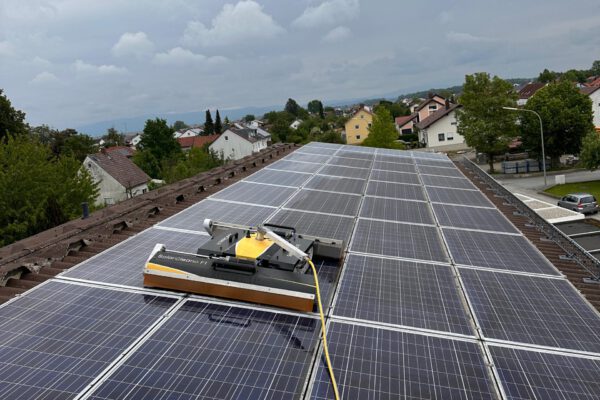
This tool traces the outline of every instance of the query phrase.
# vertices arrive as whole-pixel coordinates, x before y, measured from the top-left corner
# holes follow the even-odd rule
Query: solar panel
[[[292,209],[336,214],[354,216],[356,215],[361,200],[361,196],[346,194],[325,192],[321,191],[307,190],[303,189],[296,194],[285,204],[285,208]]]
[[[568,349],[600,353],[600,316],[567,280],[528,276],[487,271],[461,269],[460,274],[465,288],[484,336],[490,338]]]
[[[267,221],[274,224],[292,227],[296,229],[298,233],[326,238],[342,240],[348,242],[351,234],[354,218],[315,213],[311,213],[292,210],[281,210]]]
[[[489,207],[495,207],[481,192],[474,190],[454,189],[450,188],[432,187],[425,187],[431,201],[434,202],[472,206]]]
[[[475,343],[356,325],[335,322],[330,324],[328,340],[334,372],[337,380],[341,398],[351,399],[492,399],[496,397],[480,347]],[[320,362],[314,381],[311,399],[333,399],[333,391],[324,363]]]
[[[363,256],[352,254],[347,258],[333,313],[338,316],[427,329],[452,332],[472,336],[471,326],[457,288],[451,267]]]
[[[475,231],[459,230],[444,228],[443,233],[450,252],[455,262],[459,264],[524,272],[554,275],[561,275],[554,267],[525,237],[520,236],[490,233]]]
[[[342,193],[363,194],[365,186],[365,181],[363,180],[331,176],[314,175],[304,186],[306,188],[316,189]]]
[[[209,218],[216,221],[249,226],[255,226],[265,221],[276,209],[247,204],[239,204],[206,199],[165,220],[158,224],[158,226],[199,231],[204,233],[203,223],[204,219]]]
[[[377,170],[373,169],[371,175],[370,179],[373,180],[390,182],[399,183],[416,184],[420,184],[420,182],[417,174],[403,173],[381,170]]]
[[[318,142],[311,142],[303,146],[303,148],[309,147],[310,148],[316,147],[321,148],[333,149],[335,150],[344,147],[344,145],[334,143]]]
[[[311,177],[311,174],[282,171],[267,169],[263,169],[245,178],[245,181],[252,182],[286,186],[295,187],[299,187]]]
[[[420,175],[424,185],[429,186],[434,186],[450,188],[459,189],[469,189],[476,190],[476,188],[468,179],[464,178],[457,178],[441,176],[429,175]]]
[[[600,374],[600,359],[582,358],[573,356],[494,346],[490,346],[489,348],[503,388],[508,398],[520,400],[531,399],[586,399],[593,400],[597,399],[600,392],[600,383],[597,378]]]
[[[314,147],[303,146],[295,151],[299,153],[301,153],[323,155],[329,156],[337,151],[337,149],[318,147]]]
[[[359,219],[354,233],[351,250],[355,252],[367,253],[414,259],[447,262],[448,260],[439,235],[435,226],[426,226],[371,220]]]
[[[367,187],[366,194],[368,195],[392,198],[415,200],[421,200],[425,201],[426,199],[425,195],[421,186],[415,185],[409,185],[389,182],[377,181],[369,181]]]
[[[148,229],[96,256],[81,263],[62,274],[62,276],[99,282],[139,287],[143,286],[142,271],[149,256],[155,245],[159,243],[163,244],[170,250],[195,253],[200,245],[208,240],[210,236],[171,231],[160,229]]]
[[[339,150],[335,155],[339,157],[343,157],[359,159],[366,160],[373,160],[374,156],[372,152],[355,151],[343,150]]]
[[[294,161],[282,159],[274,163],[267,166],[266,169],[273,169],[287,171],[300,172],[313,173],[322,167],[320,164],[303,162],[298,161]]]
[[[424,174],[444,176],[452,177],[465,178],[461,171],[456,168],[449,168],[433,166],[419,165],[419,173]]]
[[[432,204],[433,209],[436,215],[440,225],[451,227],[467,228],[499,232],[520,233],[505,216],[496,209],[467,207],[454,205]]]
[[[91,399],[137,398],[143,399],[166,398],[244,399],[257,398],[300,398],[318,341],[319,332],[317,319],[191,301],[187,302],[163,325],[97,389]]]
[[[391,162],[377,161],[373,163],[373,169],[385,170],[399,172],[416,173],[416,167],[412,164],[397,163]]]
[[[283,187],[240,181],[222,190],[211,196],[212,199],[216,199],[234,201],[260,205],[271,206],[277,207],[283,204],[297,189],[293,188]]]
[[[97,376],[151,326],[175,303],[175,299],[66,283],[52,280],[42,285],[0,308],[0,330],[2,334],[0,345],[0,386],[3,399],[62,399],[75,397]]]
[[[423,165],[428,166],[442,167],[451,168],[457,168],[451,160],[436,160],[417,158],[416,163],[421,166]]]
[[[321,164],[325,163],[329,160],[330,156],[328,155],[323,155],[311,154],[299,152],[294,152],[283,158],[286,160],[292,160],[308,162],[316,163]]]
[[[410,157],[409,153],[405,152],[402,152],[402,156],[398,155],[384,154],[377,154],[375,160],[379,162],[401,163],[404,164],[415,164],[415,160],[414,159]]]
[[[448,161],[449,159],[445,154],[441,153],[435,153],[419,151],[412,151],[411,153],[414,158],[417,159],[421,159],[440,160],[444,160]]]
[[[319,171],[319,174],[346,177],[360,179],[367,179],[369,175],[369,169],[358,168],[354,168],[332,165],[327,165]]]
[[[358,159],[341,157],[332,157],[328,162],[328,164],[333,165],[345,166],[359,168],[370,168],[372,163],[371,161],[367,160]]]
[[[360,217],[395,221],[412,222],[424,224],[435,224],[433,217],[428,203],[384,198],[373,197],[365,196],[360,213]]]

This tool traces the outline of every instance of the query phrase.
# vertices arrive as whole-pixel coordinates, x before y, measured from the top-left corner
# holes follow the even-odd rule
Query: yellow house
[[[368,136],[370,127],[372,123],[373,115],[370,111],[363,107],[356,112],[345,124],[346,140],[347,144],[359,144],[363,142]]]

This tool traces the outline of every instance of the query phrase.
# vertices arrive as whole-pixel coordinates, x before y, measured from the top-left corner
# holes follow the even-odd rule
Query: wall
[[[224,158],[226,159],[237,160],[252,154],[254,150],[253,144],[230,131],[225,131],[216,141],[211,144],[209,148],[220,154],[222,152]]]
[[[448,114],[427,128],[420,131],[419,134],[419,141],[422,142],[424,138],[428,148],[435,148],[446,147],[452,145],[459,145],[464,144],[464,137],[463,137],[457,133],[456,116],[455,110]],[[438,135],[443,133],[445,140],[440,141]],[[449,132],[454,139],[450,140],[447,139]]]
[[[370,124],[372,123],[372,115],[368,112],[364,110],[360,110],[345,124],[346,140],[347,144],[360,144],[368,137]]]
[[[592,100],[593,122],[596,128],[600,128],[600,89],[598,89],[590,95],[590,99]]]
[[[97,164],[88,157],[87,156],[82,165],[88,170],[94,181],[98,183],[99,193],[95,201],[96,204],[100,205],[117,203],[127,198],[125,187],[124,187],[115,179],[98,166]]]

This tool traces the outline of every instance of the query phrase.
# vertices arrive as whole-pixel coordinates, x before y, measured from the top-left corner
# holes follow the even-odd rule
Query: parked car
[[[588,193],[575,193],[573,194],[568,194],[562,198],[558,202],[558,206],[572,210],[578,212],[585,214],[592,213],[597,213],[599,209],[598,204],[596,198],[592,195]]]

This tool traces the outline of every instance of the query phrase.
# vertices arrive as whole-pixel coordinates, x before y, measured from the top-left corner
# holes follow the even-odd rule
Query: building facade
[[[368,137],[373,118],[371,111],[363,107],[362,107],[346,122],[345,126],[346,142],[349,144],[360,144]]]

